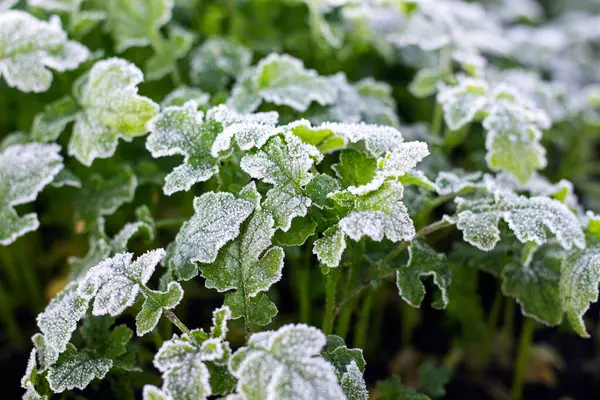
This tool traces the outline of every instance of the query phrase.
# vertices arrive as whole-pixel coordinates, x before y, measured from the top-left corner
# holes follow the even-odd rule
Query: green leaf
[[[200,265],[202,276],[206,279],[205,286],[222,292],[234,289],[236,293],[226,303],[231,310],[232,318],[241,315],[248,318],[257,312],[251,312],[251,306],[259,304],[250,300],[262,292],[266,292],[272,285],[281,279],[281,273],[283,266],[284,253],[280,247],[270,247],[275,230],[273,219],[268,213],[261,211],[254,214],[243,228],[240,236],[221,250],[218,257],[212,264]],[[249,325],[255,321],[246,321]]]
[[[281,55],[273,53],[260,61],[257,66],[247,71],[234,86],[227,104],[241,112],[252,112],[256,110],[262,101],[291,107],[300,112],[306,111],[310,104],[315,101],[322,105],[332,104],[335,100],[336,92],[328,83],[327,79],[319,76],[314,70],[307,70],[301,61],[288,55]]]
[[[451,377],[451,372],[449,368],[445,366],[437,366],[429,362],[424,362],[419,366],[418,373],[419,373],[420,389],[425,393],[433,398],[439,398],[445,396],[446,392],[445,387],[449,382]]]
[[[46,185],[50,183],[63,167],[59,146],[52,144],[25,144],[10,146],[0,153],[0,245],[8,245],[12,243],[19,237],[38,228],[39,222],[35,213],[31,213],[20,217],[15,210],[14,206],[31,202],[35,200],[38,194]]]
[[[489,88],[486,82],[478,79],[468,78],[459,79],[459,84],[456,86],[442,86],[438,92],[437,101],[443,108],[445,122],[451,130],[455,131],[474,120],[478,112],[482,111],[488,104],[488,96]]]
[[[369,156],[367,153],[350,149],[344,150],[340,153],[340,162],[332,166],[333,169],[338,177],[341,181],[343,187],[356,186],[360,186],[365,185],[372,181],[375,176],[375,172],[377,168],[377,160]]]
[[[160,389],[152,385],[145,385],[143,389],[143,399],[146,400],[170,400],[170,397],[164,392]]]
[[[307,400],[312,399],[341,399],[345,397],[342,389],[339,384],[334,367],[321,357],[316,357],[326,344],[326,337],[318,329],[301,324],[284,326],[277,331],[270,331],[253,334],[248,341],[248,346],[240,348],[229,360],[229,369],[238,380],[236,388],[238,395],[251,400],[270,398]]]
[[[560,296],[563,307],[567,315],[568,320],[575,331],[582,337],[589,337],[582,317],[589,307],[589,303],[598,301],[598,286],[600,282],[600,218],[594,214],[588,213],[589,222],[588,229],[588,247],[581,250],[575,250],[568,254],[560,266],[561,274],[559,285]]]
[[[230,193],[218,193],[208,192],[199,197],[194,199],[194,216],[182,226],[169,250],[168,263],[177,273],[181,279],[188,280],[197,275],[197,268],[194,262],[209,263],[214,262],[221,248],[228,242],[236,238],[240,232],[240,226],[253,211],[253,207],[251,203],[245,200],[237,199]]]
[[[82,183],[80,179],[74,173],[67,169],[62,169],[55,177],[52,182],[51,185],[58,188],[67,186],[69,187],[80,188],[82,187]]]
[[[439,309],[445,308],[448,303],[448,296],[447,292],[451,282],[451,272],[445,255],[438,253],[428,245],[420,237],[411,242],[409,249],[409,260],[407,265],[399,268],[396,272],[396,281],[399,291],[400,296],[413,307],[420,307],[425,295],[425,287],[421,281],[421,277],[432,276],[435,284],[441,292],[441,297],[433,301],[432,306]]]
[[[295,218],[292,222],[290,229],[286,232],[279,230],[275,233],[273,240],[275,244],[282,246],[302,246],[308,238],[315,234],[317,223],[307,216],[308,217]]]
[[[194,39],[193,33],[177,26],[173,26],[169,31],[169,36],[167,40],[155,49],[155,53],[146,61],[144,69],[147,80],[157,80],[162,78],[170,73],[177,71],[177,61],[185,57],[192,47]]]
[[[78,352],[76,348],[72,344],[68,344],[65,352],[62,353],[57,363],[50,368],[47,377],[46,377],[51,389],[56,393],[61,393],[66,390],[71,390],[75,388],[82,390],[86,388],[93,379],[103,379],[110,369],[113,363],[111,359],[105,358],[97,358],[91,353],[86,351]]]
[[[418,393],[412,389],[404,387],[400,379],[396,374],[393,377],[383,381],[378,381],[376,384],[376,391],[380,400],[431,400],[428,396]]]
[[[14,10],[10,10],[0,13],[0,73],[10,87],[15,87],[24,92],[45,92],[50,88],[53,77],[48,68],[61,72],[67,70],[73,70],[89,57],[90,53],[87,48],[76,42],[68,40],[58,17],[52,17],[49,22],[41,21],[26,12]]]
[[[126,345],[131,339],[133,332],[125,325],[118,325],[111,330],[111,327],[114,323],[114,319],[107,316],[94,317],[86,318],[80,331],[86,343],[86,348],[92,350],[96,355],[114,360],[126,353],[127,351]]]
[[[136,208],[136,213],[138,221],[132,223],[128,223],[115,235],[110,244],[112,248],[113,253],[121,253],[126,251],[129,242],[133,237],[140,236],[144,237],[149,242],[154,240],[156,232],[154,221],[150,215],[150,211],[146,205]]]
[[[261,326],[265,326],[271,323],[272,319],[277,315],[278,311],[277,307],[269,298],[265,292],[260,292],[254,297],[244,298],[241,291],[227,292],[225,295],[224,305],[232,309],[231,319],[248,318],[249,323]]]
[[[355,363],[361,373],[364,372],[366,364],[363,355],[362,349],[348,349],[344,341],[341,337],[334,335],[327,335],[327,341],[321,353],[321,355],[335,367],[339,377],[342,376],[346,371],[347,366],[353,362]]]
[[[198,107],[206,107],[209,103],[210,95],[201,90],[202,89],[186,86],[180,86],[167,95],[163,100],[160,105],[163,110],[169,107],[182,107],[186,103],[192,99]]]
[[[419,70],[411,82],[408,87],[409,92],[414,96],[418,98],[426,98],[436,93],[438,88],[439,83],[443,82],[443,72],[436,68],[424,68]]]
[[[171,12],[173,5],[173,0],[108,0],[106,7],[108,14],[106,25],[112,36],[115,42],[116,51],[120,53],[131,47],[150,45],[159,28],[168,22],[171,18]]]
[[[137,94],[137,85],[143,81],[143,74],[133,63],[117,58],[112,58],[96,62],[87,75],[76,84],[80,90],[77,99],[83,110],[77,114],[72,136],[69,145],[68,152],[86,166],[90,166],[95,158],[110,158],[115,152],[119,137],[129,142],[136,137],[143,136],[146,132],[145,124],[159,112],[159,106],[148,98]]]
[[[381,185],[377,190],[356,196],[353,201],[353,211],[339,221],[339,225],[343,233],[356,241],[360,240],[363,236],[367,236],[376,241],[381,241],[385,237],[394,242],[402,240],[411,240],[415,234],[415,229],[406,208],[401,200],[403,196],[403,188],[401,184],[391,181]]]
[[[369,395],[363,375],[363,373],[357,365],[356,361],[351,361],[340,379],[341,386],[348,400],[369,400]]]
[[[91,267],[96,265],[111,255],[112,249],[111,245],[103,238],[91,234],[89,241],[88,251],[84,257],[70,257],[68,261],[71,267],[70,276],[71,279],[77,279],[80,277],[84,276]]]
[[[165,292],[157,291],[150,291],[145,300],[140,311],[136,317],[137,336],[142,336],[151,331],[156,327],[164,310],[170,310],[177,306],[183,298],[183,290],[179,284],[175,282],[170,282]]]
[[[335,226],[327,229],[324,233],[322,237],[314,242],[313,252],[317,257],[320,262],[330,268],[333,268],[338,266],[342,258],[343,253],[346,248],[346,241],[344,232],[339,227]]]
[[[250,66],[252,59],[252,54],[251,50],[239,44],[233,42],[224,38],[217,37],[208,39],[201,44],[198,48],[193,51],[190,57],[190,77],[193,83],[207,90],[216,91],[225,88],[233,77],[240,76],[244,70]]]
[[[458,213],[455,220],[457,228],[462,231],[464,240],[484,251],[491,251],[500,239],[500,232],[498,225],[500,219],[506,221],[518,240],[524,243],[532,241],[540,245],[547,241],[546,229],[553,233],[562,247],[568,250],[574,246],[580,248],[585,248],[585,238],[576,216],[563,204],[558,201],[544,197],[504,196],[497,194],[494,199],[468,200],[461,198],[456,199]]]
[[[86,225],[82,228],[90,228],[99,223],[98,221],[101,217],[111,215],[120,207],[124,204],[133,201],[137,185],[137,179],[132,169],[127,165],[123,165],[106,177],[96,174],[91,175],[84,184],[83,188],[79,192],[75,201],[76,213],[76,220],[81,221]]]
[[[304,188],[313,179],[313,174],[309,171],[313,165],[321,160],[322,156],[315,147],[301,142],[299,138],[289,133],[282,136],[274,136],[259,150],[254,151],[243,157],[240,164],[241,169],[255,179],[260,179],[274,186],[268,191],[263,206],[267,210],[272,213],[277,227],[285,231],[289,230],[293,218],[300,216],[305,216],[312,201],[304,192]]]
[[[537,170],[545,168],[547,164],[545,148],[540,144],[542,134],[537,126],[524,120],[521,104],[511,104],[505,101],[493,107],[483,123],[484,127],[488,132],[486,140],[486,160],[489,167],[495,171],[506,171],[511,173],[520,183],[524,184],[532,178]]]
[[[35,115],[31,130],[31,137],[34,141],[47,143],[57,140],[60,135],[64,130],[67,124],[75,120],[76,114],[78,110],[78,106],[72,97],[67,95],[45,106],[44,111]]]
[[[545,324],[556,325],[561,322],[563,314],[559,285],[561,278],[561,264],[564,257],[560,247],[548,245],[534,252],[533,259],[529,259],[522,263],[513,263],[504,267],[502,274],[502,290],[505,295],[515,297],[520,304],[523,314]]]

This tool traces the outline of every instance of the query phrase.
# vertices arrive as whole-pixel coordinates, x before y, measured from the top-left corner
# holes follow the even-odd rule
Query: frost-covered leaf
[[[110,31],[115,42],[116,51],[120,53],[131,47],[148,45],[152,43],[152,39],[160,27],[167,23],[171,18],[171,12],[173,5],[173,0],[107,0],[106,8],[108,13],[106,28]]]
[[[513,263],[504,267],[502,273],[502,290],[505,295],[515,297],[521,305],[523,315],[534,318],[539,321],[546,324],[555,325],[561,322],[563,313],[559,288],[559,284],[561,277],[561,263],[564,257],[560,247],[547,245],[545,247],[536,251],[532,258],[522,263]]]
[[[270,214],[263,212],[256,212],[245,225],[240,236],[235,240],[219,251],[219,255],[212,264],[200,265],[202,276],[206,278],[205,287],[216,289],[221,292],[233,289],[236,290],[235,296],[242,299],[241,304],[230,300],[228,304],[233,315],[242,315],[248,318],[257,312],[250,309],[257,303],[250,300],[262,292],[266,292],[273,284],[281,279],[281,273],[283,266],[284,253],[280,247],[271,247],[271,241],[275,232],[274,221]],[[246,320],[247,325],[254,321]],[[236,308],[241,305],[242,309]]]
[[[488,96],[489,88],[486,82],[476,79],[466,78],[460,80],[458,86],[442,86],[439,91],[437,98],[437,102],[443,106],[445,121],[449,128],[454,131],[474,120],[478,112],[484,109],[488,102]]]
[[[262,180],[273,185],[273,188],[268,191],[263,207],[272,213],[277,227],[285,231],[289,230],[293,217],[305,216],[311,203],[311,199],[304,193],[304,189],[314,176],[309,170],[315,163],[320,161],[322,157],[318,150],[313,146],[301,142],[299,138],[289,133],[284,136],[274,136],[259,150],[250,153],[241,160],[240,167],[253,178]]]
[[[503,197],[497,194],[496,199],[468,200],[461,198],[456,199],[458,213],[456,219],[457,228],[462,231],[464,240],[484,251],[491,251],[500,239],[500,232],[498,225],[500,219],[506,221],[518,240],[524,243],[532,241],[540,245],[545,243],[547,239],[547,230],[554,234],[562,247],[568,250],[574,246],[580,248],[585,248],[585,238],[576,216],[563,204],[558,201],[544,197],[533,197],[515,196]]]
[[[181,279],[188,280],[197,275],[197,268],[194,262],[209,263],[214,262],[220,250],[225,244],[239,235],[240,231],[240,226],[253,211],[253,204],[247,201],[235,198],[231,193],[217,193],[209,192],[194,200],[195,215],[183,225],[176,237],[174,244],[170,247],[168,261],[170,266],[175,269]]]
[[[82,188],[82,182],[74,173],[67,169],[62,169],[54,178],[50,185],[58,188],[68,186],[66,187]]]
[[[310,197],[314,206],[322,210],[325,209],[330,209],[334,208],[334,202],[329,197],[330,194],[335,192],[341,190],[341,186],[338,180],[327,174],[321,173],[317,173],[307,185],[304,192]]]
[[[144,205],[136,208],[137,221],[132,223],[127,223],[113,238],[110,244],[114,253],[126,252],[128,243],[134,236],[143,236],[148,241],[154,240],[156,228],[148,207]]]
[[[455,172],[450,172],[442,171],[437,175],[435,182],[436,192],[441,196],[447,195],[453,193],[458,193],[464,190],[473,189],[482,186],[480,182],[482,175],[480,172],[469,173]]]
[[[400,296],[411,305],[419,308],[425,296],[425,288],[421,280],[422,277],[433,276],[433,281],[440,291],[440,296],[433,301],[432,306],[439,309],[445,308],[448,303],[448,297],[447,292],[451,282],[451,272],[445,255],[437,252],[421,239],[417,238],[410,243],[409,250],[409,257],[408,264],[399,268],[396,272],[396,281],[399,291]]]
[[[15,212],[14,206],[31,202],[35,200],[38,194],[46,185],[50,183],[63,167],[60,151],[60,146],[52,144],[25,144],[10,146],[0,153],[0,245],[9,245],[19,237],[38,228],[39,222],[35,213],[27,214],[21,217]]]
[[[486,160],[489,167],[495,171],[508,171],[520,182],[524,184],[534,175],[537,170],[545,168],[547,164],[545,148],[540,144],[542,133],[536,125],[523,121],[522,112],[519,104],[511,104],[504,102],[504,104],[493,106],[483,123],[487,131],[486,146],[487,151]]]
[[[320,262],[330,268],[338,267],[344,251],[346,247],[346,240],[345,235],[340,227],[334,226],[326,230],[321,238],[314,242],[313,252],[317,257]]]
[[[419,70],[411,82],[408,87],[409,92],[414,96],[418,98],[425,98],[436,93],[439,83],[443,81],[443,72],[436,68],[424,68]]]
[[[76,219],[82,221],[87,225],[91,225],[96,224],[99,218],[105,216],[113,214],[118,208],[124,204],[132,201],[137,187],[137,179],[132,169],[128,165],[124,165],[106,177],[100,175],[94,174],[89,177],[78,194],[75,203],[77,212]]]
[[[193,33],[178,26],[173,26],[169,30],[169,35],[167,40],[159,46],[155,48],[155,52],[146,62],[144,68],[145,75],[148,80],[158,80],[171,73],[178,70],[177,61],[185,57],[192,47],[194,39]]]
[[[221,333],[208,338],[203,331],[192,331],[192,337],[185,334],[180,337],[174,335],[172,339],[164,342],[154,359],[154,366],[161,371],[163,380],[162,393],[170,398],[177,399],[205,399],[213,393],[209,380],[210,376],[210,367],[227,360],[230,354],[228,343],[223,342],[225,329],[230,313],[226,306],[214,311],[213,316],[213,331],[220,329]]]
[[[160,389],[152,385],[145,385],[143,389],[143,399],[146,400],[171,400],[171,397],[164,392]]]
[[[37,323],[44,338],[38,337],[36,341],[43,347],[48,348],[44,352],[38,347],[39,354],[49,354],[49,359],[44,363],[48,366],[53,364],[57,359],[51,360],[56,356],[64,351],[71,338],[72,334],[75,330],[77,326],[77,322],[84,316],[88,308],[89,300],[81,295],[79,291],[79,283],[73,281],[63,289],[57,296],[52,299],[43,312],[38,315]]]
[[[377,168],[377,160],[364,152],[358,151],[351,149],[341,151],[339,158],[340,160],[339,164],[334,164],[332,167],[338,177],[341,181],[343,187],[356,186],[360,186],[365,185],[372,181],[375,176],[375,172]]]
[[[67,95],[45,106],[44,111],[36,115],[33,122],[31,130],[31,138],[35,141],[44,143],[55,141],[65,129],[66,125],[74,120],[78,109],[77,105],[72,97]]]
[[[345,373],[348,365],[354,363],[362,374],[364,371],[366,364],[364,359],[362,349],[348,349],[342,338],[335,335],[327,335],[327,340],[326,344],[320,354],[335,367],[337,372],[340,377]]]
[[[279,230],[275,233],[273,240],[275,244],[282,246],[302,246],[308,238],[315,234],[317,223],[308,216],[307,217],[295,218],[292,222],[290,229],[286,232]]]
[[[117,58],[111,58],[95,63],[87,75],[80,79],[80,92],[77,100],[83,109],[77,115],[71,139],[69,143],[69,153],[85,165],[90,166],[95,158],[107,158],[113,155],[116,149],[119,138],[129,141],[146,133],[145,124],[158,113],[159,106],[148,98],[137,94],[137,85],[143,81],[143,74],[133,63]]]
[[[582,250],[575,250],[566,256],[560,268],[561,274],[559,285],[560,296],[564,310],[571,325],[578,334],[584,337],[589,337],[583,319],[583,315],[589,307],[589,302],[596,302],[598,298],[598,287],[600,280],[600,217],[588,213],[589,220],[588,233],[588,247]]]
[[[244,398],[251,400],[257,399],[275,398],[283,400],[302,399],[308,400],[341,399],[345,397],[342,389],[338,383],[335,369],[329,362],[317,356],[326,344],[326,337],[318,329],[302,324],[285,326],[276,331],[270,331],[253,334],[248,341],[248,346],[240,348],[232,357],[229,362],[230,371],[238,380],[236,388],[237,393]]]
[[[137,336],[142,336],[151,331],[155,328],[161,317],[164,310],[172,309],[178,305],[183,297],[183,290],[178,282],[170,282],[167,287],[165,292],[155,291],[149,291],[140,311],[136,317]]]
[[[88,251],[83,257],[71,257],[67,260],[71,266],[70,277],[72,279],[77,279],[85,275],[89,269],[102,261],[108,257],[109,257],[112,251],[112,246],[102,237],[95,235],[91,235],[89,240]]]
[[[52,11],[58,11],[73,12],[78,10],[83,0],[27,0],[28,6],[33,7],[37,7]]]
[[[210,95],[198,88],[191,87],[187,86],[180,86],[167,95],[163,100],[160,105],[162,110],[168,108],[166,107],[176,106],[180,107],[192,99],[199,107],[207,106],[210,99]]]
[[[26,12],[13,10],[0,13],[0,75],[3,75],[8,85],[25,92],[43,92],[49,89],[52,81],[52,75],[49,68],[60,72],[76,68],[90,56],[87,48],[76,42],[67,40],[67,34],[62,30],[59,17],[53,17],[49,22],[41,21]]]
[[[358,367],[355,361],[352,361],[347,367],[345,372],[342,376],[340,380],[342,388],[348,400],[369,400],[369,395],[362,371]]]
[[[327,79],[318,75],[315,70],[307,70],[301,61],[288,55],[281,55],[273,53],[260,61],[257,66],[246,71],[233,88],[231,97],[227,104],[241,112],[251,112],[256,110],[263,100],[278,105],[286,105],[302,112],[307,110],[310,104],[315,101],[322,105],[332,104],[336,97],[336,91],[328,83]]]
[[[94,298],[92,311],[93,315],[105,315],[118,316],[127,308],[132,305],[141,289],[146,289],[145,285],[150,278],[156,266],[164,256],[164,250],[158,249],[146,253],[132,262],[133,255],[129,253],[120,253],[91,268],[80,284],[79,293],[89,299]]]
[[[353,124],[343,123],[334,123],[325,123],[313,129],[317,131],[329,131],[336,136],[344,138],[347,142],[354,143],[363,142],[366,149],[373,157],[380,157],[396,149],[404,140],[402,135],[395,127],[360,123]]]
[[[68,344],[65,352],[62,353],[56,364],[51,367],[46,378],[52,390],[56,393],[61,393],[66,390],[70,390],[76,388],[82,390],[86,388],[93,379],[103,379],[113,365],[112,360],[107,358],[97,358],[88,352],[84,351],[80,352],[72,345]]]
[[[343,233],[357,241],[365,235],[376,241],[381,241],[385,237],[394,242],[402,240],[411,240],[415,234],[415,229],[406,208],[402,202],[403,188],[401,184],[391,181],[383,184],[376,190],[355,197],[353,201],[353,211],[339,221],[339,225]]]
[[[226,292],[224,304],[232,310],[231,319],[236,319],[244,317],[245,319],[246,316],[251,323],[262,326],[270,324],[273,318],[278,312],[276,305],[271,301],[266,293],[262,292],[258,293],[255,297],[245,298],[240,291]]]
[[[41,373],[45,371],[58,360],[59,352],[57,348],[47,341],[45,336],[41,333],[37,333],[31,338],[37,354],[37,360],[39,368],[36,370]]]
[[[251,50],[242,45],[233,42],[224,38],[209,38],[201,44],[197,49],[193,51],[190,57],[190,78],[194,83],[207,90],[215,91],[225,88],[233,77],[240,76],[244,70],[250,66],[252,59],[252,54]]]
[[[115,319],[107,316],[100,317],[91,317],[86,319],[80,331],[86,344],[86,350],[92,351],[96,357],[109,358],[107,359],[116,360],[127,352],[127,344],[131,339],[134,332],[125,325],[118,325],[111,329]]]

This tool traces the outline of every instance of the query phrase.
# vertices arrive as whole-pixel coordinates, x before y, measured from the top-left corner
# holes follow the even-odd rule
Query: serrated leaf
[[[20,217],[15,210],[14,206],[31,202],[35,200],[38,194],[46,185],[50,183],[63,167],[59,146],[51,144],[26,144],[10,146],[0,153],[0,245],[9,245],[19,237],[38,228],[39,222],[35,213],[31,213]]]
[[[317,173],[310,182],[306,185],[305,192],[308,197],[310,197],[314,206],[320,209],[329,209],[334,208],[334,202],[329,197],[329,195],[341,189],[341,186],[338,180],[324,173]]]
[[[76,42],[68,40],[58,17],[51,18],[49,22],[41,21],[26,12],[14,10],[10,10],[0,13],[0,75],[3,75],[8,85],[25,92],[43,92],[49,90],[52,80],[52,75],[48,67],[60,72],[75,69],[90,56],[87,48]]]
[[[111,329],[114,322],[113,318],[105,316],[86,318],[80,331],[86,343],[86,349],[93,351],[96,356],[115,360],[127,352],[126,346],[132,336],[133,332],[125,325],[119,325]]]
[[[142,336],[154,329],[162,316],[163,310],[168,310],[177,306],[183,297],[183,290],[180,284],[176,282],[170,282],[164,292],[150,290],[142,306],[142,308],[136,317],[137,336]]]
[[[590,213],[589,215],[588,236],[589,246],[582,250],[575,250],[568,254],[560,266],[561,274],[559,286],[561,301],[570,323],[574,330],[582,337],[589,337],[583,319],[583,315],[589,307],[589,302],[596,302],[598,298],[598,287],[600,280],[600,218]]]
[[[176,237],[175,242],[169,250],[169,265],[174,268],[181,279],[188,280],[197,275],[197,268],[194,262],[209,263],[214,262],[220,249],[229,241],[236,238],[240,232],[240,226],[253,211],[253,205],[248,201],[235,198],[231,193],[218,193],[208,192],[199,197],[194,199],[194,207],[195,213],[193,217],[183,225]]]
[[[253,334],[248,341],[248,346],[240,348],[231,358],[229,362],[230,371],[238,380],[236,388],[238,394],[249,400],[271,398],[275,398],[283,400],[300,399],[322,400],[327,399],[340,399],[345,397],[343,391],[338,382],[334,367],[328,362],[317,356],[325,345],[326,341],[325,335],[315,328],[302,324],[285,326],[276,331],[270,331]]]
[[[200,265],[202,276],[206,278],[205,286],[220,291],[236,290],[235,298],[241,298],[241,302],[230,299],[227,303],[234,317],[241,314],[248,319],[252,316],[250,300],[262,292],[266,292],[272,285],[281,279],[281,271],[283,267],[284,252],[280,247],[270,247],[275,230],[273,218],[266,212],[256,212],[244,227],[240,236],[221,250],[218,257],[212,264]],[[248,324],[254,322],[249,319]]]
[[[107,24],[107,29],[110,31],[115,43],[116,52],[120,53],[131,47],[145,46],[151,44],[151,39],[160,27],[167,23],[171,18],[171,12],[173,5],[173,0],[108,0],[106,8],[108,13]]]
[[[266,293],[262,292],[258,293],[255,297],[248,298],[244,298],[240,291],[227,292],[225,295],[224,305],[229,307],[232,311],[231,319],[245,318],[247,316],[249,321],[253,324],[264,326],[268,325],[277,314],[278,310],[275,304],[271,301]]]
[[[216,91],[225,88],[233,77],[240,76],[244,70],[250,66],[252,59],[252,54],[251,50],[239,44],[233,42],[224,38],[217,37],[208,39],[201,44],[197,49],[193,51],[190,57],[190,78],[194,83],[207,90]]]
[[[522,184],[527,183],[537,170],[545,168],[547,164],[545,148],[540,144],[542,134],[537,126],[523,121],[519,105],[505,103],[501,106],[497,105],[493,107],[483,123],[484,127],[488,132],[486,139],[486,160],[489,167],[495,171],[508,171]]]
[[[124,204],[132,201],[137,187],[137,179],[131,167],[124,165],[106,177],[96,174],[90,176],[78,194],[75,201],[76,213],[76,219],[82,221],[87,225],[82,228],[88,228],[98,223],[99,218],[113,214],[118,208]]]
[[[466,124],[474,120],[478,112],[484,109],[488,103],[488,94],[489,88],[485,81],[469,78],[460,79],[458,86],[442,86],[438,93],[437,102],[442,105],[444,112],[444,118],[446,123],[451,130],[456,131]]]
[[[47,143],[57,140],[60,135],[64,130],[67,124],[74,121],[78,108],[77,104],[71,96],[67,95],[45,106],[44,111],[35,115],[31,130],[31,137],[34,141]]]
[[[74,345],[68,344],[66,350],[61,355],[57,363],[50,368],[46,378],[51,389],[56,393],[61,393],[66,390],[71,390],[75,388],[82,390],[86,388],[93,379],[103,379],[112,366],[113,362],[107,358],[95,358],[90,352],[78,352]]]
[[[352,149],[342,150],[339,157],[340,162],[331,166],[340,180],[343,187],[356,186],[360,186],[365,185],[372,181],[375,176],[375,172],[377,168],[377,160],[364,152],[357,151]]]
[[[241,112],[254,112],[263,100],[278,105],[286,105],[302,112],[306,111],[310,104],[315,101],[322,105],[334,103],[336,96],[336,92],[328,83],[327,79],[319,76],[314,70],[307,70],[301,61],[291,56],[272,53],[258,63],[256,67],[247,71],[234,86],[227,104]]]
[[[402,240],[411,240],[415,234],[415,229],[406,208],[401,200],[403,196],[403,188],[401,184],[391,181],[382,184],[377,190],[356,196],[353,200],[353,211],[339,221],[339,225],[343,233],[356,241],[360,240],[363,236],[367,236],[376,241],[381,241],[385,237],[394,242]]]
[[[301,142],[299,138],[289,133],[284,136],[274,136],[259,150],[250,153],[242,158],[240,165],[241,169],[255,179],[260,179],[275,186],[268,191],[263,207],[272,213],[277,227],[284,231],[288,230],[294,217],[306,215],[308,208],[312,202],[310,198],[303,193],[304,189],[314,176],[309,171],[315,162],[319,162],[322,157],[318,150],[312,146]]]
[[[129,142],[136,137],[146,134],[145,124],[159,112],[159,106],[148,98],[137,94],[137,85],[143,81],[143,74],[133,63],[117,58],[112,58],[96,62],[87,75],[79,82],[80,92],[77,99],[83,110],[77,114],[68,152],[86,166],[90,166],[95,158],[110,158],[115,152],[119,138]]]
[[[340,377],[346,372],[348,364],[354,363],[362,375],[366,365],[363,355],[362,349],[348,349],[344,341],[341,337],[334,335],[327,335],[327,339],[326,344],[320,354],[335,367],[337,372]]]
[[[526,243],[532,241],[540,245],[547,241],[546,229],[553,233],[562,247],[568,250],[574,246],[580,248],[585,248],[585,238],[577,219],[566,206],[558,201],[544,197],[533,197],[515,196],[503,197],[496,194],[496,199],[468,200],[461,198],[456,199],[458,213],[456,219],[457,228],[462,231],[464,240],[484,251],[491,251],[500,239],[500,232],[498,226],[500,219],[504,219],[519,241]]]
[[[213,393],[209,381],[209,370],[206,363],[229,359],[230,351],[228,343],[222,341],[223,337],[218,336],[198,341],[198,337],[204,335],[194,335],[203,331],[192,331],[192,337],[185,334],[180,337],[176,335],[170,340],[164,342],[154,359],[154,366],[161,371],[163,380],[162,392],[173,399],[205,399]],[[215,310],[213,320],[221,325],[220,331],[223,331],[223,324],[226,324],[229,313],[226,307]]]
[[[47,347],[49,351],[44,352],[54,358],[53,354],[57,356],[64,351],[71,338],[72,334],[75,330],[77,326],[77,322],[84,316],[88,308],[90,300],[80,295],[79,286],[79,282],[72,282],[65,287],[57,296],[52,299],[43,312],[37,316],[37,323],[44,338],[38,338],[43,347]],[[45,363],[49,366],[57,360],[49,360]],[[38,350],[42,355],[42,350]]]
[[[279,230],[275,233],[273,240],[275,244],[282,246],[302,246],[308,238],[315,234],[317,223],[309,217],[302,217],[300,218],[295,218],[292,222],[290,229],[286,232]]]
[[[164,249],[157,249],[144,254],[132,262],[132,253],[120,253],[91,268],[82,280],[78,290],[80,294],[90,299],[94,298],[92,312],[96,316],[105,315],[118,316],[127,308],[132,305],[140,291],[146,289],[146,284],[150,278],[156,266],[165,255]],[[144,292],[145,297],[149,295]]]
[[[409,250],[409,260],[407,265],[399,268],[396,272],[396,281],[399,291],[400,296],[413,307],[420,307],[425,295],[425,287],[421,281],[421,277],[432,276],[435,284],[441,292],[441,297],[433,301],[432,306],[439,309],[445,308],[448,303],[448,297],[447,292],[451,282],[451,272],[445,255],[438,253],[421,239],[417,238],[410,243]]]
[[[314,242],[313,252],[317,257],[320,262],[330,268],[333,268],[338,266],[342,258],[343,253],[346,247],[346,240],[344,232],[339,227],[335,226],[327,229],[324,233],[322,237]]]
[[[541,248],[535,252],[532,259],[522,263],[513,263],[504,267],[502,271],[502,290],[505,295],[515,297],[520,304],[523,314],[545,324],[555,325],[561,322],[563,314],[563,308],[561,302],[559,283],[561,279],[561,263],[564,257],[559,246]]]

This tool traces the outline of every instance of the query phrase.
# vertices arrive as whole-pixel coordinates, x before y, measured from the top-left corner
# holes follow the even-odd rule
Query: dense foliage
[[[9,347],[22,348],[28,325],[16,312],[39,313],[27,368],[21,384],[25,399],[92,397],[162,399],[409,399],[441,398],[459,367],[475,374],[508,359],[513,398],[519,398],[538,348],[531,345],[536,326],[559,326],[570,334],[588,337],[596,328],[586,320],[586,310],[597,300],[600,270],[600,194],[598,154],[600,118],[600,7],[596,1],[487,0],[478,2],[452,0],[4,0],[0,4],[0,314]],[[407,385],[396,375],[368,374],[371,363],[381,372],[381,354],[408,344],[423,312],[439,308],[449,323],[433,335],[452,337],[452,348],[443,362],[419,361],[418,376]],[[400,306],[401,323],[386,322],[389,302]],[[481,292],[490,275],[499,283],[493,294]],[[515,302],[520,306],[519,329],[514,329]],[[518,351],[513,358],[514,331],[520,332]],[[393,337],[393,345],[382,344],[383,334]]]

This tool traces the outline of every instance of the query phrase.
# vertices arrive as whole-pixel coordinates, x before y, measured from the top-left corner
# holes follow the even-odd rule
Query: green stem
[[[0,319],[4,324],[5,330],[9,339],[9,342],[15,347],[20,348],[24,345],[23,339],[24,335],[21,334],[18,323],[15,318],[15,314],[12,308],[11,297],[6,291],[0,281]]]
[[[164,228],[165,229],[175,228],[179,229],[183,223],[184,223],[188,220],[181,218],[173,218],[171,219],[164,219],[155,221],[155,227],[158,229]]]
[[[509,348],[503,349],[508,352],[512,349],[512,337],[514,330],[514,313],[515,303],[513,299],[508,296],[505,300],[505,305],[503,319],[504,324],[502,332],[502,336]]]
[[[190,331],[176,315],[170,310],[164,310],[164,312],[167,317],[181,332],[191,336],[191,332]]]
[[[437,137],[441,137],[443,124],[443,109],[441,105],[436,103],[436,106],[434,112],[432,123],[432,132],[433,136]]]
[[[338,273],[337,269],[331,269],[327,275],[325,275],[325,289],[326,293],[325,312],[322,331],[327,335],[332,333],[334,323],[335,319],[336,293]]]
[[[485,351],[482,357],[482,365],[486,365],[491,357],[493,350],[494,337],[496,330],[500,317],[500,312],[502,307],[503,299],[502,293],[499,287],[496,292],[494,300],[491,311],[489,316],[486,336],[485,343]]]
[[[366,295],[363,301],[361,309],[358,317],[358,321],[354,333],[354,339],[353,346],[359,348],[364,349],[366,342],[367,331],[369,330],[371,317],[371,311],[375,295],[373,290],[370,290]]]
[[[347,302],[345,305],[340,308],[336,308],[334,312],[334,318],[337,318],[336,334],[345,340],[349,330],[350,326],[351,319],[355,309],[357,302],[357,297],[351,301]]]
[[[297,285],[299,301],[299,317],[301,322],[309,323],[310,321],[311,304],[310,291],[310,276],[311,270],[307,266],[308,264],[304,265],[300,265],[297,269]]]
[[[532,343],[535,326],[535,321],[530,318],[525,318],[523,324],[520,335],[518,352],[516,361],[516,365],[514,373],[512,392],[512,398],[515,400],[520,400],[522,397],[529,356],[530,347]]]

